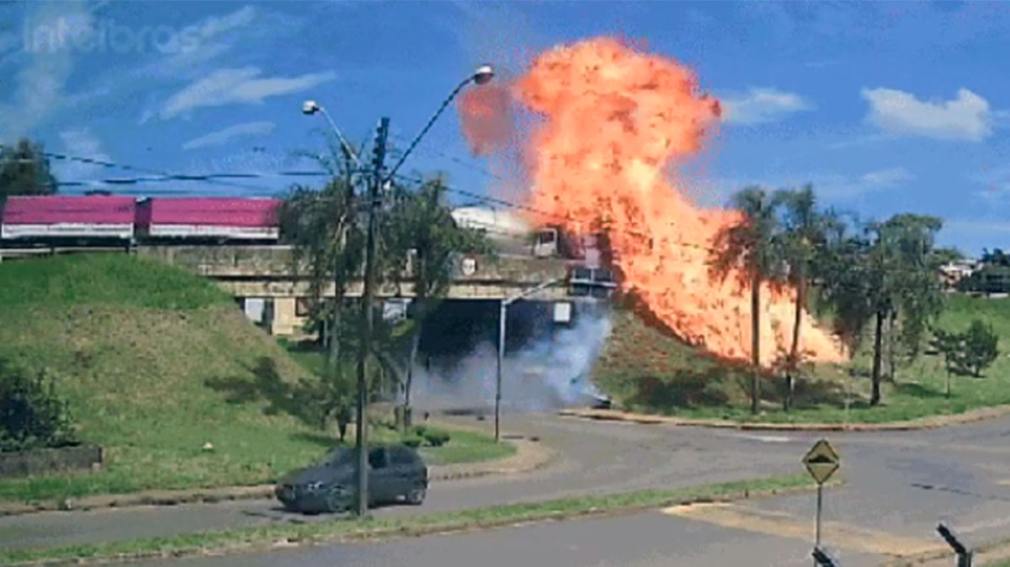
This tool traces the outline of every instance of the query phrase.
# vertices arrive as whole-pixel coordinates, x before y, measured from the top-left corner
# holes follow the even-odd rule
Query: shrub
[[[944,356],[948,373],[963,375],[981,376],[982,371],[994,362],[998,356],[998,337],[991,325],[977,319],[972,321],[968,329],[961,333],[946,331],[939,329],[934,330],[933,346]]]
[[[0,364],[0,451],[17,451],[37,448],[66,446],[74,443],[73,430],[67,404],[56,392],[53,380],[42,371],[33,378],[22,370],[9,368]]]
[[[422,435],[425,441],[432,447],[438,447],[448,443],[451,437],[449,433],[440,430],[426,429]]]
[[[413,448],[419,448],[423,441],[420,437],[410,436],[402,438],[402,443],[407,446]]]
[[[998,356],[998,337],[991,325],[976,319],[970,325],[964,336],[966,348],[965,357],[965,362],[974,376],[981,376],[982,371],[994,362]]]

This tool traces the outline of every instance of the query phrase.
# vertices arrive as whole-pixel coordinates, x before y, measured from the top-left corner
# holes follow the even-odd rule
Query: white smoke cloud
[[[593,313],[585,310],[578,313],[573,326],[555,331],[549,337],[509,355],[503,360],[502,385],[502,408],[511,411],[537,411],[587,403],[599,394],[589,377],[593,365],[612,329],[612,323],[608,312]],[[493,408],[496,385],[496,345],[483,343],[447,371],[415,369],[415,383],[413,387],[413,403],[419,411],[452,408]]]

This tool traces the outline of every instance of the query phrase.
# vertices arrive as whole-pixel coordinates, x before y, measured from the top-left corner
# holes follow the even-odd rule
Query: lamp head
[[[320,107],[316,101],[312,100],[307,100],[303,102],[302,109],[303,114],[310,115],[314,114],[320,110]]]
[[[476,69],[473,75],[473,81],[478,85],[483,85],[491,81],[494,76],[494,69],[489,65],[485,64]]]

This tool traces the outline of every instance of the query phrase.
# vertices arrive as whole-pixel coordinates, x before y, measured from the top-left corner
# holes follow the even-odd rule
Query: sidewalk
[[[273,498],[274,484],[176,490],[153,490],[127,494],[90,496],[77,499],[68,499],[61,502],[21,503],[0,503],[0,516],[20,515],[46,511],[90,510],[104,508],[116,508],[140,506],[168,506],[189,503],[209,503],[249,499],[262,499]],[[554,457],[553,451],[539,443],[525,439],[509,439],[516,448],[514,455],[496,460],[446,465],[434,465],[429,468],[429,479],[433,482],[444,482],[493,475],[503,475],[523,473],[545,467]]]

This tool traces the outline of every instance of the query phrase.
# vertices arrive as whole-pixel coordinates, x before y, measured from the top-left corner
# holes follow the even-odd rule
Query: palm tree
[[[810,184],[798,190],[779,190],[774,197],[776,203],[784,208],[781,233],[784,253],[789,268],[788,279],[796,291],[793,329],[790,350],[786,360],[786,376],[785,393],[783,397],[783,410],[790,411],[794,386],[794,378],[798,373],[801,356],[799,349],[803,311],[806,306],[807,287],[809,279],[813,276],[811,265],[818,248],[822,246],[825,241],[828,217],[817,210],[815,195]]]
[[[384,364],[398,377],[402,376],[404,399],[403,407],[404,425],[409,426],[414,367],[424,319],[436,309],[441,299],[448,291],[452,280],[453,256],[462,253],[488,253],[491,249],[487,239],[475,230],[457,226],[451,215],[451,210],[445,201],[445,186],[439,178],[422,183],[414,188],[395,187],[394,203],[383,224],[383,245],[390,260],[385,266],[386,278],[398,286],[404,278],[412,285],[414,296],[410,311],[409,345],[404,369],[389,356],[383,355]]]
[[[749,284],[751,292],[751,355],[753,370],[751,388],[751,412],[757,414],[760,395],[760,288],[763,283],[776,283],[782,279],[781,243],[778,231],[778,220],[776,214],[777,204],[768,191],[752,185],[733,195],[730,202],[741,214],[740,222],[724,228],[716,235],[710,264],[712,273],[722,281],[731,274],[736,274],[741,286]]]

